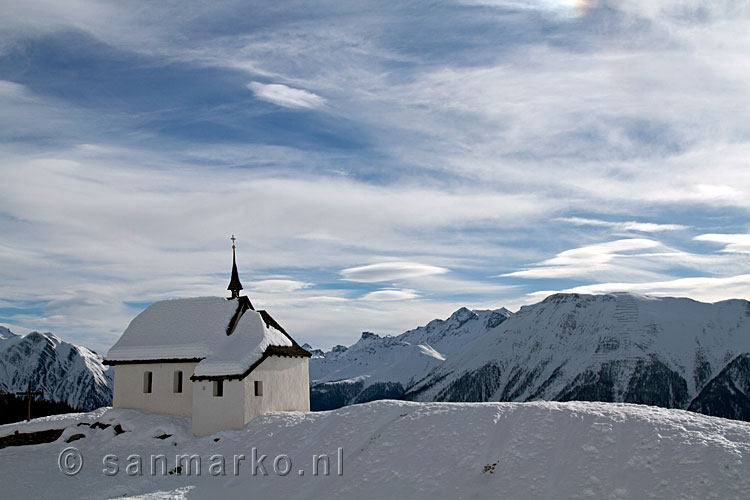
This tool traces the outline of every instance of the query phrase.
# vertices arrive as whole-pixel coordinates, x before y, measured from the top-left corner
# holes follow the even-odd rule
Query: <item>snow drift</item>
[[[244,430],[223,432],[202,439],[189,438],[189,423],[184,419],[129,410],[107,409],[87,414],[51,417],[21,424],[0,426],[0,435],[53,428],[66,428],[60,438],[54,443],[0,449],[3,498],[102,499],[120,497],[132,499],[279,499],[362,499],[403,498],[428,500],[482,498],[514,499],[585,498],[642,499],[646,498],[745,499],[750,495],[750,424],[676,410],[628,404],[578,402],[494,403],[418,403],[399,401],[382,401],[323,412],[269,414],[254,420]],[[148,469],[132,476],[125,471],[128,455],[138,456],[187,454],[202,457],[201,475],[149,473]],[[58,455],[68,446],[75,446],[85,459],[80,473],[69,477],[58,470]],[[247,455],[235,474],[229,467],[223,475],[211,475],[208,464],[213,455],[231,460],[237,454]],[[330,459],[329,474],[312,475],[312,456],[326,454]],[[106,476],[102,459],[108,453],[119,457],[119,473]],[[251,449],[267,457],[263,463],[267,475],[252,472]],[[283,455],[291,462],[290,472],[284,476],[274,471],[274,458]],[[20,482],[17,478],[31,476],[40,479]],[[125,432],[117,434],[113,429],[118,423]],[[67,444],[75,434],[86,436]],[[175,458],[168,458],[171,469]]]

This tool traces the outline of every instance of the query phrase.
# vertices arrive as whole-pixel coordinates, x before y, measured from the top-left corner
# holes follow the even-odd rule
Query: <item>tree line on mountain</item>
[[[27,418],[28,403],[25,397],[12,394],[2,394],[0,397],[0,425],[5,424],[23,421]],[[31,404],[31,418],[35,418],[66,413],[80,412],[82,410],[74,408],[63,402],[53,401],[41,399],[34,399]]]

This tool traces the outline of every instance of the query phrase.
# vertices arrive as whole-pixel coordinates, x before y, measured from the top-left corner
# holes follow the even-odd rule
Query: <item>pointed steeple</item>
[[[233,263],[231,277],[229,285],[227,289],[232,292],[232,298],[239,298],[239,293],[243,288],[239,278],[236,262],[236,257],[235,250],[236,248],[235,243],[236,239],[234,235],[232,235],[231,239],[233,243],[232,245],[233,253]]]

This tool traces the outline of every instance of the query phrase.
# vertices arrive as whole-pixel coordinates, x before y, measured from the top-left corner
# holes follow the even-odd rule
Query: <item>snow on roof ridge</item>
[[[249,307],[249,302],[221,297],[195,297],[180,299],[168,299],[155,302],[135,317],[117,342],[108,352],[107,361],[111,363],[124,362],[145,362],[159,360],[198,360],[193,376],[200,377],[216,377],[240,375],[244,373],[265,354],[269,347],[293,348],[297,344],[265,310],[257,311]]]
[[[234,375],[241,375],[262,357],[268,346],[292,347],[293,343],[287,335],[266,323],[259,312],[252,310],[247,310],[241,317],[232,335],[227,336],[213,347],[212,353],[198,363],[194,371],[195,377],[204,377]],[[250,350],[249,346],[253,346]]]

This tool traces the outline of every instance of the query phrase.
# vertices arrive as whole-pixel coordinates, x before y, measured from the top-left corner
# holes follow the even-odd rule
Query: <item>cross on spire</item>
[[[243,288],[239,278],[236,262],[236,248],[235,243],[236,239],[233,233],[230,239],[232,240],[233,260],[232,271],[229,285],[227,289],[232,292],[232,298],[239,298],[239,293]]]

